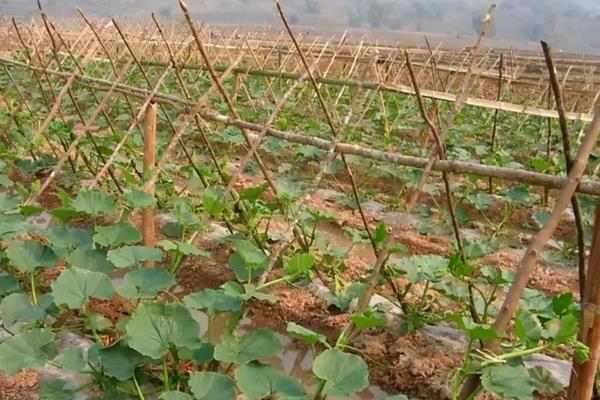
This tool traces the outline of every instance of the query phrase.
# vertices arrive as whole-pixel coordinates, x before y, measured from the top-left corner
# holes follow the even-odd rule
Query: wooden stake
[[[503,70],[504,64],[503,53],[500,54],[499,69],[498,91],[497,98],[498,102],[500,102],[502,98],[503,80]],[[499,109],[496,109],[494,113],[492,134],[491,138],[490,147],[490,153],[493,154],[495,150],[495,145],[497,130],[498,117],[499,113]],[[493,178],[489,176],[489,193],[492,194],[494,193],[493,182]]]
[[[155,167],[156,149],[156,141],[157,109],[155,103],[151,103],[148,107],[145,114],[144,129],[144,175],[148,176]],[[144,246],[150,247],[154,247],[156,243],[155,231],[154,208],[150,207],[142,210],[142,222],[143,242]],[[155,191],[155,186],[152,184],[146,187],[146,192],[153,196]],[[146,267],[153,267],[153,262],[144,263]]]
[[[568,395],[568,400],[588,400],[592,398],[595,384],[595,379],[597,368],[600,358],[600,242],[600,203],[596,210],[596,215],[594,229],[594,233],[587,275],[587,283],[583,297],[583,312],[581,325],[578,339],[590,348],[589,360],[587,362],[580,364],[574,359]]]
[[[549,72],[551,85],[555,98],[557,110],[559,114],[559,119],[562,136],[563,152],[565,158],[567,175],[570,172],[573,162],[571,151],[571,143],[568,122],[565,115],[564,99],[553,62],[549,45],[542,40],[541,42]],[[579,285],[581,294],[585,293],[585,237],[585,233],[583,224],[582,213],[577,197],[574,193],[572,200],[572,206],[577,233],[578,256],[579,276]]]

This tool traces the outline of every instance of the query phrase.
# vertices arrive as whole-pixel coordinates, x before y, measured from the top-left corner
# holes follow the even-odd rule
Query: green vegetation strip
[[[483,165],[478,163],[453,160],[438,160],[433,167],[433,171],[444,171],[453,173],[474,175],[524,183],[555,189],[561,189],[567,181],[567,178],[524,170],[513,169],[504,167]],[[334,151],[350,155],[356,155],[370,159],[388,162],[402,166],[422,169],[427,165],[428,159],[403,155],[371,149],[351,144],[337,143]],[[295,143],[303,144],[328,150],[332,143],[327,140],[294,132],[288,132],[270,128],[265,132],[270,136]],[[204,110],[196,111],[202,118],[259,132],[265,129],[263,125],[247,122]],[[74,75],[79,82],[92,84],[99,90],[105,90],[114,84],[109,81],[78,74],[67,73],[50,70],[46,70],[47,73],[67,78]],[[184,108],[184,112],[191,113],[196,103],[173,96],[161,94],[155,94],[154,101]],[[145,89],[119,84],[115,91],[145,99],[151,92]],[[592,195],[600,196],[600,182],[582,180],[577,192]],[[32,67],[26,64],[10,60],[0,60],[0,64],[42,71],[41,68]]]

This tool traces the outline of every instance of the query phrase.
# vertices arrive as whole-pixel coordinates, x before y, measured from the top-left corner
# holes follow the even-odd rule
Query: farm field
[[[299,400],[352,399],[583,398],[594,389],[599,346],[594,311],[599,306],[600,238],[598,135],[600,131],[598,58],[506,49],[490,49],[484,46],[492,9],[476,43],[462,50],[372,43],[365,37],[305,37],[288,25],[281,8],[283,33],[205,26],[193,21],[183,2],[181,23],[163,23],[153,14],[147,25],[88,17],[82,10],[78,19],[54,21],[42,12],[37,20],[0,19],[0,399],[266,399]]]

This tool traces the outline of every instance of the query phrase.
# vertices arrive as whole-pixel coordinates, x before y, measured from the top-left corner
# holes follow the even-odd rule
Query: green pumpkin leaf
[[[471,340],[493,340],[501,338],[501,335],[492,327],[488,325],[478,324],[476,323],[469,317],[463,315],[461,316],[457,316],[455,319],[459,328],[464,331],[468,335]]]
[[[177,250],[184,255],[192,255],[197,256],[210,257],[210,253],[207,252],[199,249],[192,244],[185,242],[180,242],[182,243],[178,243],[178,245]]]
[[[244,190],[240,194],[240,200],[244,200],[248,201],[252,203],[259,199],[269,188],[269,184],[266,182],[258,186],[252,187]]]
[[[176,284],[175,278],[165,268],[159,267],[154,268],[137,268],[127,273],[124,278],[125,284],[116,290],[124,297],[130,299],[147,298],[151,298],[157,295],[160,291],[167,290]]]
[[[323,344],[327,347],[330,347],[325,336],[309,329],[303,327],[293,322],[288,322],[287,327],[287,332],[292,336],[312,346],[319,342]]]
[[[167,353],[172,345],[183,347],[197,343],[199,334],[199,327],[197,322],[192,318],[188,309],[182,305],[176,304],[152,303],[141,303],[126,325],[127,338],[129,346],[144,355],[158,360]]]
[[[524,310],[520,310],[515,320],[515,335],[529,347],[536,347],[542,336],[542,329],[541,325],[535,316]]]
[[[547,212],[537,212],[533,214],[533,219],[542,227],[546,225],[549,220],[551,216],[551,214]]]
[[[174,391],[170,391],[168,392],[164,392],[160,394],[159,400],[193,400],[193,398],[189,395],[185,393],[181,392]]]
[[[536,366],[528,369],[529,375],[535,386],[535,391],[540,394],[558,394],[562,392],[565,388],[562,383],[555,378],[546,368],[540,366]]]
[[[153,207],[157,204],[157,200],[151,195],[143,191],[135,190],[131,190],[124,193],[123,196],[132,208],[137,209],[148,208]]]
[[[39,400],[73,400],[75,397],[75,391],[69,388],[69,383],[65,381],[57,379],[53,379],[51,380],[41,380],[40,385],[40,394]]]
[[[526,187],[520,186],[519,186],[509,190],[506,194],[506,199],[511,202],[524,204],[528,202],[529,200],[529,191]]]
[[[162,240],[157,244],[161,247],[166,251],[175,251],[184,255],[192,255],[197,256],[210,257],[210,253],[197,248],[192,244],[185,242],[179,242],[168,240]]]
[[[0,192],[0,213],[5,213],[11,211],[15,211],[21,203],[21,199],[19,197],[13,196],[9,194],[4,192]]]
[[[374,237],[373,239],[378,249],[381,249],[388,235],[385,223],[381,222],[382,223],[379,223],[375,231]]]
[[[408,280],[412,283],[416,283],[424,281],[438,282],[448,273],[448,259],[437,255],[417,255],[415,256],[407,257],[398,261],[397,265],[393,265],[406,273]]]
[[[79,347],[70,347],[61,354],[60,364],[62,369],[69,372],[78,373],[82,372],[85,368],[87,364],[84,356],[83,349]]]
[[[57,306],[65,304],[71,309],[78,309],[88,304],[90,298],[107,299],[111,299],[113,295],[113,288],[112,283],[108,276],[104,274],[75,268],[70,268],[63,272],[52,285],[52,289],[54,294],[54,301]]]
[[[387,326],[388,322],[384,317],[385,316],[376,313],[367,311],[367,312],[352,315],[350,319],[358,329],[364,330],[381,327]]]
[[[338,293],[328,292],[325,296],[326,300],[330,306],[332,305],[343,311],[347,310],[353,303],[358,301],[364,294],[366,290],[366,284],[362,282],[353,282],[344,292]]]
[[[77,249],[67,256],[66,261],[70,266],[85,270],[107,274],[113,271],[115,268],[114,264],[107,259],[107,254],[104,250],[79,248]]]
[[[186,226],[199,226],[202,222],[190,204],[188,200],[183,198],[178,197],[173,200],[173,210],[179,224]]]
[[[354,393],[364,390],[368,385],[368,368],[366,363],[358,356],[353,354],[345,353],[336,348],[325,351],[315,358],[313,365],[313,373],[320,379],[325,381],[324,393],[334,396],[349,396]]]
[[[448,265],[448,269],[450,273],[454,276],[459,278],[472,276],[476,269],[476,268],[467,262],[463,262],[459,251],[452,256]]]
[[[236,400],[235,388],[235,384],[230,378],[225,375],[213,372],[197,372],[192,374],[189,382],[192,392],[197,400]]]
[[[490,195],[484,194],[477,193],[479,194],[470,194],[468,197],[469,201],[474,205],[477,210],[483,210],[487,209],[492,206],[494,202],[494,198]]]
[[[213,186],[207,188],[204,192],[202,200],[204,209],[205,212],[211,216],[216,217],[220,215],[224,211],[226,204],[224,197],[225,189],[222,187],[217,187]]]
[[[315,260],[313,255],[306,253],[300,253],[296,254],[288,259],[284,259],[284,270],[285,274],[295,276],[304,274],[308,272],[315,264]]]
[[[554,337],[555,343],[563,343],[568,342],[572,338],[576,336],[579,330],[579,322],[576,316],[572,314],[567,314],[561,317],[558,330]]]
[[[116,212],[116,200],[104,192],[97,190],[81,190],[76,199],[72,201],[71,205],[76,211],[88,214],[94,216],[99,216],[103,214],[112,214]]]
[[[4,298],[0,304],[0,311],[2,315],[2,321],[5,326],[9,327],[13,326],[15,322],[23,322],[42,321],[46,318],[47,310],[52,304],[52,295],[47,294],[38,299],[38,305],[36,306],[28,295],[23,293],[14,293]]]
[[[44,367],[49,358],[55,350],[54,345],[54,335],[50,329],[32,329],[34,330],[24,331],[16,335],[9,338],[0,344],[0,369],[9,375],[13,375],[24,369],[40,368]]]
[[[178,247],[178,243],[174,242],[175,241],[165,239],[158,242],[158,246],[160,247],[165,251],[177,251]]]
[[[28,231],[30,227],[26,220],[22,215],[18,214],[14,214],[4,215],[0,214],[0,239],[5,240],[14,238]]]
[[[246,400],[258,400],[270,398],[276,398],[280,400],[304,400],[308,399],[305,391],[301,384],[296,380],[278,371],[270,365],[245,365],[238,368],[235,373],[236,381]]]
[[[234,363],[239,364],[243,364],[260,359],[274,356],[281,352],[283,348],[280,341],[273,332],[265,329],[261,329],[249,333],[241,337],[233,336],[224,338],[220,343],[215,346],[214,358],[219,361]]]
[[[184,231],[184,226],[176,222],[169,222],[164,225],[164,226],[162,230],[162,233],[167,237],[175,239],[182,239],[182,238]]]
[[[31,240],[27,240],[25,241],[19,241],[11,242],[6,250],[6,254],[12,264],[21,270],[21,271],[31,273],[37,268],[51,268],[55,266],[57,261],[57,256],[49,247],[37,241]]]
[[[198,364],[207,363],[214,360],[214,345],[208,342],[200,342],[199,344],[195,345],[193,349],[185,348],[180,349],[180,355],[181,359],[193,361]]]
[[[63,224],[67,223],[70,219],[78,215],[77,211],[73,210],[74,209],[61,208],[58,208],[48,211],[48,213],[58,220]]]
[[[143,361],[144,357],[136,351],[128,347],[121,341],[120,341],[108,348],[103,348],[98,351],[98,356],[105,374],[120,381],[126,381],[133,377],[135,368]]]
[[[62,226],[64,227],[57,227],[49,229],[45,232],[45,236],[51,244],[52,248],[59,257],[63,258],[76,249],[91,249],[93,244],[92,237],[92,231],[86,229],[74,228],[69,228]]]
[[[237,279],[241,282],[247,282],[250,278],[250,280],[254,279],[258,277],[266,270],[266,266],[252,266],[246,263],[237,252],[231,255],[229,259],[229,266],[233,271]]]
[[[218,313],[240,311],[242,302],[240,298],[228,295],[222,290],[206,289],[198,293],[193,293],[185,296],[183,300],[187,307],[204,311],[209,315],[214,315]]]
[[[261,251],[259,247],[248,241],[244,240],[236,242],[234,246],[237,253],[246,264],[252,267],[265,267],[268,260],[266,255]]]
[[[164,253],[159,249],[142,246],[125,246],[117,249],[110,250],[107,254],[108,259],[118,268],[124,268],[138,265],[145,261],[161,261]]]
[[[6,296],[15,292],[19,291],[19,282],[13,277],[9,275],[0,275],[0,298]]]
[[[261,275],[266,269],[268,264],[268,260],[266,256],[255,244],[245,240],[239,240],[234,243],[234,246],[236,252],[232,254],[229,260],[229,264],[235,274],[237,279],[242,282],[247,282]]]
[[[138,229],[137,229],[130,224],[122,221],[116,224],[105,226],[97,226],[95,230],[96,232],[93,238],[94,242],[102,246],[107,247],[116,246],[126,244],[135,244],[142,240],[142,236]]]
[[[86,314],[86,318],[84,324],[87,329],[93,331],[102,332],[109,329],[113,327],[113,323],[108,319],[102,315],[94,312],[89,312],[91,313]]]
[[[253,299],[270,302],[272,304],[276,303],[278,300],[277,296],[259,291],[255,285],[251,284],[243,284],[244,292],[240,294],[240,298],[246,301]]]
[[[486,391],[498,394],[501,398],[524,399],[532,399],[535,386],[526,369],[521,365],[502,365],[500,366],[493,366],[485,368],[481,376],[481,384]]]
[[[552,300],[552,308],[555,314],[561,316],[568,312],[575,304],[573,300],[573,293],[569,292],[555,297]]]

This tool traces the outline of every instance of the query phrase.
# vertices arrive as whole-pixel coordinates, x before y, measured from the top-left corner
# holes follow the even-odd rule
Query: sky
[[[281,0],[291,22],[297,26],[312,26],[324,30],[352,28],[363,31],[380,31],[394,38],[403,37],[391,34],[422,32],[447,42],[463,42],[476,35],[480,20],[490,4],[484,0]],[[542,38],[564,51],[600,53],[599,41],[600,33],[600,0],[497,0],[496,16],[491,39],[497,43],[519,47],[535,47]],[[176,0],[41,0],[45,8],[52,15],[73,15],[76,6],[99,16],[115,15],[119,17],[149,18],[150,12],[155,12],[163,19],[181,19]],[[274,0],[186,0],[195,18],[206,22],[281,26],[275,11]],[[0,0],[0,14],[15,14],[24,18],[29,17],[36,12],[35,0]]]

